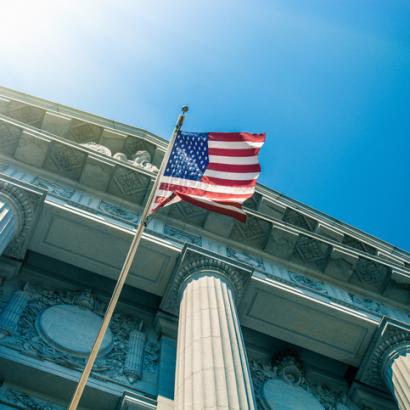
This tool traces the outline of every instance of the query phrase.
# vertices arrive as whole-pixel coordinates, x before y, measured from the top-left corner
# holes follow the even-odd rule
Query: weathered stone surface
[[[298,234],[291,232],[285,230],[273,225],[270,237],[265,247],[265,251],[277,257],[282,258],[287,258],[291,256],[293,252],[296,242],[298,238]]]
[[[6,123],[0,123],[0,154],[8,156],[13,156],[16,150],[20,136],[22,132],[22,129],[16,126]]]
[[[49,111],[45,113],[41,127],[44,130],[52,134],[60,136],[64,136],[67,132],[70,126],[71,122],[71,118],[65,116],[60,114]]]
[[[96,336],[102,323],[102,318],[90,310],[78,306],[72,305],[61,304],[47,308],[40,316],[38,322],[38,327],[40,334],[46,341],[60,350],[69,352],[74,355],[81,357],[86,357],[90,352]],[[112,335],[110,329],[108,329],[102,343],[100,353],[104,354],[110,349],[112,342]]]
[[[107,188],[115,168],[114,165],[103,161],[99,159],[88,156],[85,163],[80,179],[80,183],[84,185],[98,190],[105,191]]]
[[[358,258],[353,255],[349,254],[338,249],[332,249],[330,257],[325,269],[326,274],[340,280],[346,280],[350,278],[353,272],[354,266],[358,259]]]
[[[87,155],[87,154],[67,145],[54,142],[52,142],[47,156],[43,166],[47,170],[58,174],[69,179],[78,180],[81,174],[82,168]]]
[[[71,119],[70,127],[65,136],[75,142],[80,144],[90,142],[98,142],[103,130],[103,128],[97,125],[76,119]]]
[[[351,283],[356,284],[365,288],[376,292],[380,292],[384,290],[387,285],[389,279],[391,274],[391,269],[385,265],[362,257],[359,257],[358,261],[356,262],[354,272],[350,280]]]
[[[271,226],[269,222],[259,219],[253,216],[248,216],[246,222],[242,223],[237,221],[234,222],[234,226],[230,235],[230,239],[234,240],[249,246],[254,246],[259,248],[263,248],[267,241],[270,232]]]
[[[208,214],[208,215],[205,221],[204,228],[208,231],[212,232],[218,235],[226,238],[230,236],[234,223],[233,218],[217,213],[212,212]]]
[[[305,264],[313,269],[322,270],[324,269],[328,261],[329,256],[331,251],[331,246],[325,243],[315,239],[303,235],[299,235],[295,247],[293,255],[293,260],[299,263]]]
[[[145,195],[146,190],[151,179],[137,171],[120,166],[116,166],[110,184],[108,188],[108,192],[130,201],[137,203],[141,203]]]
[[[126,135],[119,133],[116,132],[112,130],[104,129],[101,136],[100,141],[101,144],[105,146],[111,150],[112,154],[114,154],[118,152],[122,152]]]
[[[45,113],[45,110],[39,107],[12,100],[8,105],[7,116],[14,119],[22,122],[36,127],[40,127]]]
[[[15,154],[16,159],[30,165],[41,168],[44,162],[49,144],[49,140],[37,137],[35,137],[27,131],[23,131],[18,144]]]
[[[282,220],[283,217],[286,210],[286,207],[280,204],[271,201],[263,197],[262,197],[260,201],[258,211],[270,217],[280,220]]]

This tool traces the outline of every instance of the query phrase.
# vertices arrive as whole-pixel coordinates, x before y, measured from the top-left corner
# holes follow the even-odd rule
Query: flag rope
[[[77,385],[76,389],[72,397],[68,410],[76,410],[79,404],[93,366],[97,356],[104,337],[107,330],[128,274],[132,264],[146,225],[148,215],[151,209],[152,203],[161,178],[164,172],[170,156],[176,138],[183,124],[185,117],[185,113],[189,111],[187,106],[183,106],[175,127],[167,150],[162,162],[158,173],[146,204],[142,213],[138,227],[129,249],[112,295],[103,319],[103,321],[87,361]]]

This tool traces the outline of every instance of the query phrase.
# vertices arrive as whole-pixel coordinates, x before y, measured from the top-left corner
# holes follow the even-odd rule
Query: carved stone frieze
[[[100,318],[104,313],[107,305],[89,291],[75,291],[60,289],[50,289],[28,286],[26,290],[30,296],[19,315],[16,328],[13,334],[0,339],[0,345],[4,346],[17,351],[24,355],[42,360],[49,361],[67,368],[82,370],[87,356],[86,350],[91,348],[94,339],[87,341],[85,336],[89,335],[89,329],[81,328],[81,323],[91,315]],[[159,353],[159,345],[155,338],[144,336],[144,345],[135,346],[136,339],[133,335],[135,330],[143,328],[141,319],[128,316],[117,312],[113,317],[110,326],[110,340],[106,340],[108,344],[100,353],[93,368],[92,377],[131,387],[146,373],[157,373]],[[70,341],[66,338],[58,337],[58,327],[69,325],[70,321],[74,349],[70,347]],[[137,366],[138,377],[130,377],[129,371],[131,367]],[[73,320],[77,312],[82,310],[85,315],[82,320]],[[62,323],[62,317],[67,313],[63,310],[71,309],[68,313],[72,318],[67,319],[67,323]],[[137,361],[130,359],[130,355],[137,356]],[[78,338],[79,344],[75,343],[76,333]],[[74,351],[79,349],[84,350],[80,352]],[[57,313],[51,309],[58,309]]]
[[[333,391],[325,385],[319,385],[311,383],[306,377],[303,367],[303,364],[295,352],[285,352],[273,358],[272,363],[251,362],[251,370],[257,404],[258,408],[262,410],[273,410],[279,402],[291,409],[311,408],[317,410],[323,409],[328,410],[358,410],[357,406],[349,400],[346,393],[342,391],[337,392]]]
[[[164,227],[164,234],[177,240],[186,243],[190,243],[199,246],[203,245],[202,244],[202,239],[200,235],[196,235],[177,228],[170,226],[172,225],[165,224]]]
[[[111,156],[112,154],[110,149],[101,144],[98,144],[94,142],[89,142],[80,144],[82,146],[89,149],[104,155],[112,157]]]
[[[260,270],[265,271],[265,268],[263,259],[259,257],[253,255],[241,250],[234,249],[230,247],[227,247],[226,250],[227,256],[234,259],[249,265],[255,268]]]
[[[194,225],[201,226],[205,223],[208,213],[202,208],[197,207],[186,202],[178,202],[170,207],[169,216],[192,224]]]
[[[23,410],[63,410],[64,407],[52,404],[44,400],[34,396],[28,393],[10,386],[4,385],[0,387],[0,403],[4,403],[14,406],[18,406],[16,408]]]
[[[161,304],[161,309],[178,316],[179,304],[182,292],[186,284],[193,276],[202,272],[211,272],[225,278],[231,286],[236,300],[239,300],[243,293],[246,284],[252,273],[252,268],[241,267],[240,265],[236,266],[232,264],[227,260],[226,261],[216,255],[205,254],[201,251],[197,251],[196,248],[186,246],[182,254],[180,263],[171,278],[170,283]]]
[[[273,255],[284,259],[288,258],[292,255],[298,238],[298,234],[290,232],[280,228],[276,227],[272,227],[270,237],[265,247],[265,251]]]
[[[389,357],[396,348],[399,349],[405,344],[410,345],[410,325],[392,320],[384,317],[377,332],[374,336],[360,367],[357,377],[361,382],[381,390],[386,390],[385,375],[386,367]]]

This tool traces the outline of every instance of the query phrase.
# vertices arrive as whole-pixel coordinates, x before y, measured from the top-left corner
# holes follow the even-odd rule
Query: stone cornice
[[[284,212],[289,209],[301,216],[311,220],[316,226],[315,230],[322,239],[325,235],[342,242],[345,235],[350,236],[364,248],[373,248],[375,253],[385,264],[406,267],[405,263],[410,264],[410,255],[406,252],[395,247],[370,235],[366,234],[355,228],[339,221],[327,215],[262,185],[258,185],[256,195],[251,201],[256,208],[252,208],[263,213],[267,211],[266,217],[273,213],[277,218],[282,219]],[[102,127],[115,133],[119,131],[132,134],[137,138],[144,139],[164,150],[167,145],[166,141],[144,130],[122,124],[49,101],[12,90],[4,87],[0,87],[0,95],[3,95],[3,104],[0,103],[0,112],[7,113],[9,101],[14,101],[25,106],[15,108],[10,115],[19,118],[26,119],[26,123],[35,124],[36,116],[39,117],[37,127],[41,126],[42,117],[40,112],[34,113],[30,111],[30,107],[35,110],[41,110],[65,116],[68,120],[73,119],[92,126]],[[271,207],[276,208],[273,212]]]
[[[357,375],[357,379],[370,386],[383,390],[387,388],[384,378],[384,374],[391,355],[394,354],[395,349],[402,349],[404,343],[410,346],[410,325],[384,317],[380,324],[377,332],[374,337],[362,362],[361,366]]]
[[[15,238],[12,241],[6,250],[5,255],[19,259],[23,258],[30,238],[38,218],[40,210],[46,196],[46,192],[45,191],[3,176],[0,176],[0,192],[10,199],[17,211],[19,220],[18,222],[19,228]]]
[[[231,260],[220,256],[220,255],[205,251],[201,248],[191,245],[184,247],[177,266],[169,282],[168,287],[161,304],[161,310],[178,315],[179,302],[184,288],[187,282],[196,275],[204,272],[208,272],[224,278],[230,284],[237,302],[241,298],[247,282],[251,276],[253,269],[241,263],[235,263]]]

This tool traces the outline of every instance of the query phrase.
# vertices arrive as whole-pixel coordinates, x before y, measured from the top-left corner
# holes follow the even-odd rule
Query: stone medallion
[[[312,394],[299,386],[291,384],[279,379],[271,379],[264,384],[263,389],[263,403],[268,409],[287,410],[298,410],[302,409],[307,410],[324,410],[324,408],[317,398]]]
[[[37,323],[37,329],[41,337],[49,344],[61,351],[68,352],[73,355],[80,357],[87,357],[89,354],[102,322],[102,318],[94,313],[90,310],[76,305],[61,304],[50,307],[43,311],[39,317]],[[110,329],[108,329],[101,345],[100,354],[105,354],[112,348],[113,337]]]

